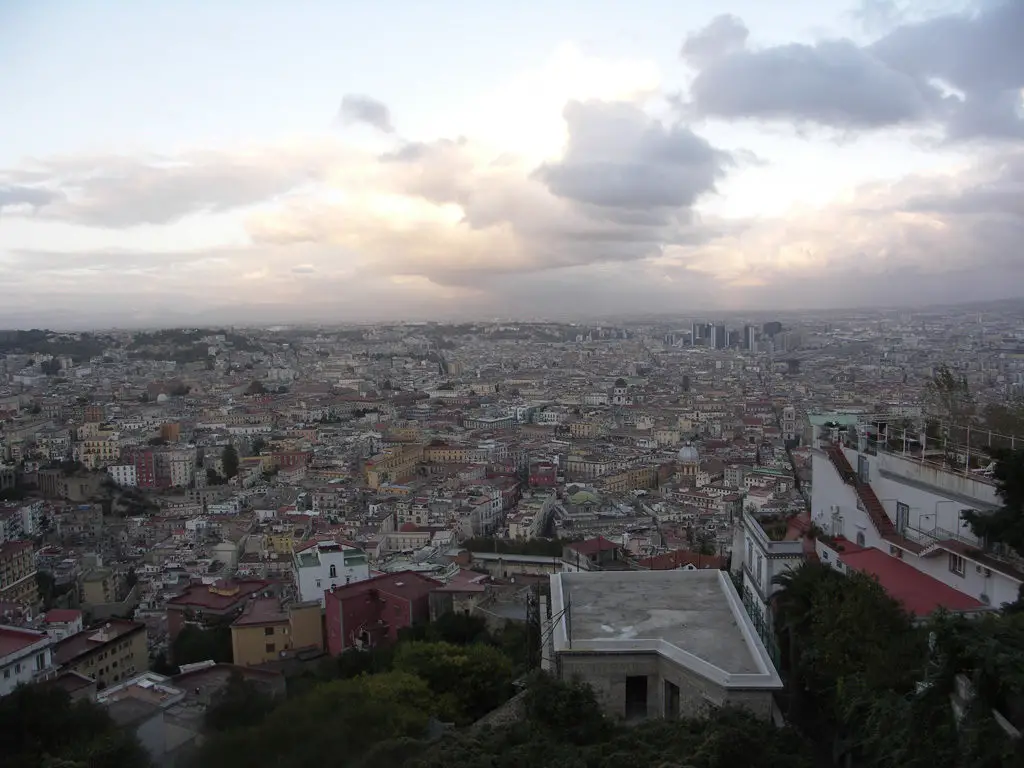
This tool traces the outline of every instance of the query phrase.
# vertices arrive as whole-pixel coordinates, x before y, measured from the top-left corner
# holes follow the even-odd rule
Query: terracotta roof
[[[690,565],[698,569],[723,569],[727,562],[725,558],[715,555],[703,555],[683,549],[679,549],[674,551],[642,559],[638,563],[643,567],[653,570],[670,570]]]
[[[49,637],[45,633],[21,628],[6,626],[0,626],[0,658],[15,653]]]
[[[66,623],[75,621],[82,618],[82,611],[75,609],[54,609],[47,612],[44,616],[44,623]]]
[[[167,601],[167,606],[196,607],[211,610],[223,610],[231,607],[270,586],[271,582],[264,580],[239,580],[227,583],[219,582],[215,585],[193,584],[186,588],[184,592]],[[218,594],[215,590],[221,590],[225,594]]]
[[[384,574],[370,579],[338,587],[325,593],[326,599],[343,600],[375,590],[387,595],[400,597],[409,600],[414,600],[424,596],[444,585],[440,582],[413,571],[404,571],[395,573]]]
[[[582,555],[587,555],[596,554],[602,551],[612,551],[620,547],[616,544],[600,536],[596,538],[578,542],[574,542],[567,545],[572,550]]]
[[[927,616],[942,608],[953,611],[962,611],[986,608],[981,601],[960,592],[913,567],[900,559],[874,548],[861,548],[844,540],[844,550],[840,554],[840,560],[849,568],[874,576],[889,595],[898,601],[915,616]]]
[[[54,646],[54,660],[60,665],[66,664],[81,656],[138,631],[145,632],[147,626],[143,623],[118,619],[111,619],[102,626],[84,630],[62,640]]]
[[[277,597],[252,600],[247,603],[241,615],[233,622],[232,626],[254,626],[287,621],[287,614],[283,609],[280,601]]]

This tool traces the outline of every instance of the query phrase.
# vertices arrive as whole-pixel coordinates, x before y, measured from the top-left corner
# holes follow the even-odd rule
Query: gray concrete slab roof
[[[624,646],[640,641],[663,641],[698,658],[730,675],[760,674],[762,670],[723,588],[721,574],[715,570],[699,571],[671,570],[639,572],[564,573],[560,575],[564,603],[569,605],[566,624],[570,646],[595,640],[611,651],[618,640]]]

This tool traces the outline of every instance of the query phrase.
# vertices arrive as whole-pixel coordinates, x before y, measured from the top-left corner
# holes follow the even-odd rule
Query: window
[[[274,628],[272,627],[266,627],[264,630],[265,635],[268,636],[272,636],[274,633]]]
[[[43,670],[45,667],[45,654],[41,653],[37,655],[35,660],[36,662],[36,670]]]
[[[949,553],[949,570],[954,573],[962,577],[965,575],[965,559],[956,553]]]
[[[856,542],[858,546],[863,547],[865,546],[865,541],[866,541],[864,533],[862,531],[858,531],[856,535]]]
[[[329,577],[333,579],[337,577],[337,569],[335,564],[331,564],[329,570]]]
[[[9,679],[10,677],[10,668],[5,668],[4,671],[4,679]]]
[[[22,669],[21,665],[22,664],[18,663],[15,666],[15,674],[20,674]]]
[[[753,545],[751,541],[748,541],[747,548],[747,563],[749,564],[753,563]]]
[[[315,584],[317,588],[321,588],[321,581],[320,579],[316,579]]]
[[[276,647],[274,643],[266,643],[265,647],[265,651],[268,653],[273,653],[276,651]]]

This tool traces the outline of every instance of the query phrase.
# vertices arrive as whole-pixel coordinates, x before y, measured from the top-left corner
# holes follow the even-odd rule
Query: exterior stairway
[[[852,486],[861,502],[878,534],[887,540],[902,539],[874,491],[869,484],[862,482],[859,476],[853,469],[840,446],[835,444],[830,444],[825,449],[826,454],[837,471],[846,483]],[[921,545],[916,545],[914,549],[919,550]]]

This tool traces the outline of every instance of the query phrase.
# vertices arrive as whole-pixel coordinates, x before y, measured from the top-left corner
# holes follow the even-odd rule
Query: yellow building
[[[283,605],[278,597],[249,600],[243,612],[231,625],[233,660],[235,664],[245,666],[257,665],[277,660],[291,652],[307,649],[324,650],[322,611],[318,601],[300,602]]]
[[[365,469],[365,477],[367,485],[375,490],[385,483],[401,483],[412,478],[415,472],[417,464],[423,459],[424,446],[420,444],[409,444],[405,445],[389,446],[384,452],[373,457],[366,462]]]
[[[567,425],[568,427],[570,436],[577,439],[589,439],[598,437],[600,433],[599,425],[591,422],[584,422],[572,422]]]
[[[100,627],[84,630],[62,640],[54,646],[53,654],[55,663],[63,670],[73,671],[95,680],[98,688],[103,688],[147,670],[149,662],[145,624],[121,619],[111,619]]]
[[[603,478],[601,482],[601,488],[607,492],[622,493],[633,490],[652,489],[657,487],[657,467],[651,466],[643,466],[629,469]]]
[[[12,602],[35,606],[39,601],[36,573],[34,547],[31,541],[19,540],[0,544],[0,602]]]
[[[94,440],[85,440],[78,445],[77,450],[79,459],[88,469],[95,469],[105,467],[120,461],[121,445],[117,439],[96,439]]]
[[[97,605],[119,601],[123,598],[120,587],[121,583],[120,577],[109,568],[93,568],[83,574],[80,581],[80,597],[82,604]]]
[[[427,445],[423,450],[423,460],[432,463],[467,463],[469,451],[465,446],[456,445],[445,443]]]

